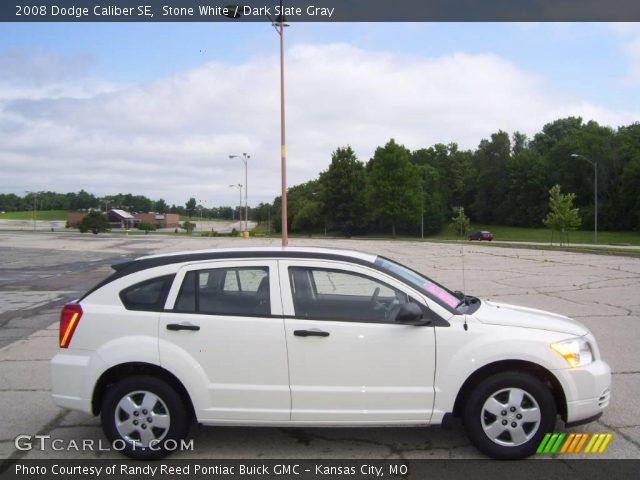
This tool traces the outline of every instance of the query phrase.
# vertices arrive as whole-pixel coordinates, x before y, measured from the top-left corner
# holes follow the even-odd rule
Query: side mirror
[[[412,303],[408,303],[401,305],[400,309],[399,309],[395,319],[396,322],[408,325],[421,326],[430,324],[432,320],[423,319],[423,312],[419,305]]]

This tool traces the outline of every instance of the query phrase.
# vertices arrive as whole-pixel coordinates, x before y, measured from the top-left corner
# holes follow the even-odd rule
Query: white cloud
[[[617,35],[621,50],[627,58],[628,64],[626,75],[622,80],[625,84],[636,85],[640,84],[640,24],[636,23],[614,23],[610,25],[611,30]]]
[[[13,78],[0,78],[0,191],[44,190],[76,191],[82,188],[98,194],[133,192],[181,204],[190,196],[208,199],[209,204],[234,204],[237,193],[227,185],[244,181],[241,161],[228,159],[229,154],[244,152],[250,153],[249,203],[269,200],[280,192],[278,57],[260,57],[236,66],[213,62],[152,83],[133,86],[116,85],[89,78],[85,73],[26,85]],[[469,149],[498,129],[534,134],[546,123],[566,115],[578,115],[614,126],[633,122],[639,113],[615,111],[574,98],[559,97],[543,78],[493,54],[472,55],[460,53],[434,58],[367,51],[344,44],[294,46],[286,55],[288,174],[290,186],[313,178],[328,165],[333,149],[350,143],[365,162],[377,147],[392,138],[412,149],[454,141]]]

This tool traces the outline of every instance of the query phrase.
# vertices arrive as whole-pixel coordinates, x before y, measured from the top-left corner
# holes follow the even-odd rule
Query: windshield
[[[442,305],[454,310],[459,304],[461,299],[452,292],[443,286],[423,275],[404,266],[383,257],[376,257],[375,264],[387,271],[399,276],[409,283],[413,287],[422,292]]]

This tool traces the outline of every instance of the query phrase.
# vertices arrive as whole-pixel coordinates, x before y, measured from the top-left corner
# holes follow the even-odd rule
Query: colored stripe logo
[[[536,451],[537,454],[576,454],[580,453],[595,454],[600,454],[604,452],[612,438],[612,433],[573,433],[569,434],[561,433],[547,433],[538,447]]]

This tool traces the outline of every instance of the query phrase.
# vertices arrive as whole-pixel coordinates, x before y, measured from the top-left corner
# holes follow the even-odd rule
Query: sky
[[[45,190],[65,192],[83,189],[99,196],[120,193],[141,194],[178,205],[194,197],[206,207],[238,204],[238,191],[228,185],[244,183],[243,163],[229,155],[248,153],[248,205],[271,200],[280,192],[280,117],[278,36],[269,23],[88,23],[0,23],[0,194]],[[328,167],[334,149],[350,144],[364,163],[391,138],[413,150],[451,141],[471,150],[497,130],[535,135],[547,123],[573,114],[614,128],[640,121],[640,24],[568,23],[294,23],[285,31],[285,56],[288,186],[311,180]]]

